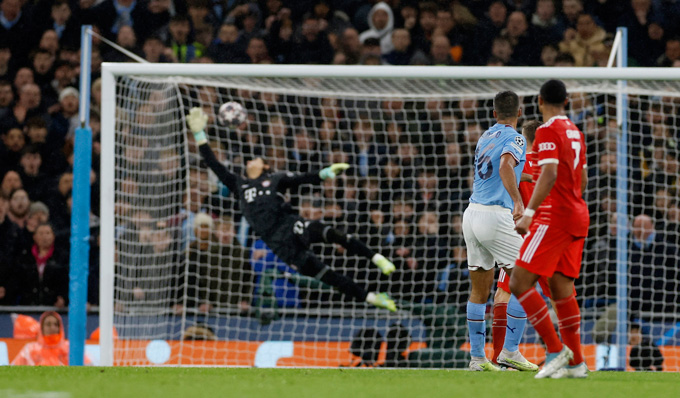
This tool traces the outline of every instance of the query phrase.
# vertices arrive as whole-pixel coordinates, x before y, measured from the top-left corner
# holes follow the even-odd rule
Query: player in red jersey
[[[492,330],[494,354],[492,359],[496,364],[498,357],[505,345],[506,339],[506,330],[517,334],[512,337],[521,339],[524,328],[515,331],[515,325],[526,321],[526,316],[521,319],[521,315],[514,312],[509,304],[511,299],[510,278],[502,268],[498,279],[496,293],[494,298],[493,319],[493,325]],[[537,164],[536,152],[533,151],[533,144],[536,130],[540,126],[540,122],[534,120],[525,122],[522,126],[522,133],[526,139],[527,159],[523,170],[522,179],[519,185],[519,191],[525,206],[529,203],[535,187],[533,176],[538,174],[540,169]],[[547,276],[540,276],[538,282],[544,295],[550,299],[554,309]]]
[[[568,100],[566,86],[560,80],[548,80],[541,88],[539,96],[539,107],[545,122],[536,132],[536,139],[533,145],[537,153],[537,163],[540,168],[537,172],[535,189],[523,215],[516,224],[516,231],[521,234],[529,233],[522,246],[510,283],[511,290],[525,309],[528,318],[547,346],[546,364],[535,377],[587,377],[587,368],[583,359],[580,343],[580,310],[574,294],[574,279],[579,277],[583,247],[589,224],[589,213],[581,194],[587,183],[585,145],[583,134],[564,114]],[[549,277],[550,290],[558,317],[563,344],[555,331],[545,302],[534,286],[540,276]]]

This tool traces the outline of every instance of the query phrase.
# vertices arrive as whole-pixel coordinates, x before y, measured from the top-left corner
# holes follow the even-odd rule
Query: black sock
[[[336,287],[340,292],[361,302],[365,301],[368,293],[353,281],[345,276],[334,271],[327,267],[326,266],[325,273],[318,279],[327,284]]]
[[[329,243],[335,243],[340,245],[347,249],[349,255],[357,255],[372,259],[376,252],[367,247],[364,243],[353,237],[327,225],[323,232],[324,240]]]
[[[326,266],[315,256],[310,254],[307,259],[303,267],[299,269],[300,273],[307,276],[313,277],[327,284],[336,288],[342,293],[359,301],[365,301],[367,296],[367,292],[352,280],[345,276],[334,271],[327,266]]]

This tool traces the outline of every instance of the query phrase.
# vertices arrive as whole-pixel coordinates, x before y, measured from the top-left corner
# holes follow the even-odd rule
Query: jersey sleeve
[[[238,177],[232,173],[223,165],[218,161],[209,145],[205,143],[199,146],[199,151],[202,157],[208,166],[217,176],[222,183],[232,192],[237,192],[238,181]]]
[[[537,165],[542,166],[546,164],[559,164],[559,149],[558,151],[559,140],[557,134],[550,128],[543,127],[536,130],[536,138],[533,147],[537,152]]]
[[[319,185],[322,181],[320,177],[318,172],[312,172],[297,174],[290,172],[286,172],[282,173],[279,173],[280,177],[279,182],[279,187],[282,189],[294,189],[300,185],[309,184]]]
[[[501,156],[507,153],[511,154],[515,159],[518,164],[521,161],[525,152],[526,145],[524,137],[520,135],[516,135],[511,138],[506,140],[502,151]]]

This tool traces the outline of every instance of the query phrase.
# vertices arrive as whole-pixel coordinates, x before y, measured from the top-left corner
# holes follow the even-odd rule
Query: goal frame
[[[116,78],[123,76],[191,77],[215,76],[277,78],[330,78],[334,79],[353,78],[407,79],[498,80],[547,79],[552,78],[618,82],[619,98],[623,98],[626,80],[641,80],[656,81],[671,80],[680,81],[680,68],[613,68],[527,67],[456,67],[434,66],[347,66],[325,65],[262,65],[222,64],[155,64],[103,63],[102,67],[101,160],[101,198],[100,301],[99,311],[100,331],[100,361],[102,366],[112,366],[114,361],[113,321],[114,317],[114,292],[115,218],[114,214],[115,192],[115,144]],[[627,186],[619,184],[617,188],[617,201],[621,205],[618,212],[625,209]],[[616,114],[623,138],[627,133],[625,108]],[[624,217],[618,217],[619,238],[628,236],[627,225]],[[624,288],[617,299],[619,308],[626,309],[626,293]],[[625,155],[627,151],[626,142],[621,141],[617,152]],[[626,257],[617,259],[617,267],[627,267]],[[619,339],[620,349],[625,351],[625,334]],[[619,156],[617,161],[625,166],[625,156]]]

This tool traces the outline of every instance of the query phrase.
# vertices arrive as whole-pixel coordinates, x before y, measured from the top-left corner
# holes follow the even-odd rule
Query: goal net
[[[515,79],[502,78],[508,69],[376,68],[355,68],[368,76],[338,76],[339,69],[319,68],[310,76],[294,69],[185,65],[168,67],[104,64],[103,150],[102,325],[115,327],[117,338],[102,330],[102,361],[119,365],[297,366],[302,367],[373,366],[429,368],[466,368],[469,358],[465,308],[470,286],[460,220],[470,198],[475,144],[482,133],[494,124],[492,100],[497,91],[513,90],[521,96],[523,115],[519,121],[540,120],[536,94],[547,76],[565,76],[570,96],[568,115],[586,135],[589,182],[585,195],[591,214],[591,226],[583,258],[582,276],[575,282],[582,311],[582,340],[590,369],[658,366],[670,371],[680,371],[678,343],[679,189],[680,85],[677,80],[637,80],[629,77],[625,86],[589,69],[513,70]],[[292,207],[308,220],[319,219],[354,236],[395,262],[398,271],[386,277],[367,259],[348,255],[339,246],[315,245],[311,248],[324,263],[373,292],[386,292],[397,301],[399,312],[391,313],[349,299],[314,279],[301,275],[281,261],[251,231],[234,197],[203,164],[184,117],[192,107],[200,107],[209,115],[208,140],[219,160],[234,173],[243,173],[245,161],[262,155],[275,171],[308,172],[342,161],[352,165],[348,172],[319,186],[304,185],[286,195]],[[219,105],[228,101],[240,102],[248,111],[247,123],[232,130],[215,121]],[[543,345],[529,324],[521,345],[524,356],[537,363],[544,359]],[[488,305],[488,344],[490,349],[492,305]],[[276,69],[296,76],[267,75]]]

